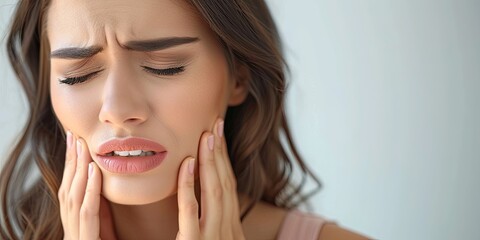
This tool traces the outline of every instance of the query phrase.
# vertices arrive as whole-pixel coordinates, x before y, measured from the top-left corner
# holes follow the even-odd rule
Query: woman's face
[[[229,73],[225,56],[221,46],[215,35],[194,11],[185,2],[172,0],[144,0],[140,1],[122,0],[87,0],[81,1],[53,0],[47,13],[47,32],[51,53],[51,68],[50,91],[53,108],[64,129],[85,140],[93,160],[97,163],[102,171],[104,196],[111,201],[122,204],[146,204],[163,199],[175,193],[178,170],[182,160],[188,156],[196,157],[200,134],[211,129],[217,117],[222,117],[228,105],[241,103],[245,93]],[[166,156],[160,165],[148,171],[139,173],[114,173],[98,164],[99,145],[109,140],[129,138],[136,137],[148,139],[165,147]],[[72,85],[62,82],[81,82]]]

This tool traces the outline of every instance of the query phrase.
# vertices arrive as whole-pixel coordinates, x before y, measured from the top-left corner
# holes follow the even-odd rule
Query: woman
[[[280,50],[279,36],[264,1],[191,1],[157,0],[131,1],[127,0],[103,1],[32,0],[20,1],[8,40],[9,56],[30,103],[30,115],[23,135],[2,171],[1,182],[2,208],[2,238],[12,239],[290,239],[291,235],[298,239],[365,239],[319,217],[292,210],[307,197],[300,194],[301,186],[294,185],[290,177],[293,164],[298,164],[305,176],[309,175],[316,179],[303,163],[292,142],[283,110],[285,88],[284,63]],[[303,222],[305,230],[293,227]],[[31,178],[36,169],[39,173],[37,178]]]

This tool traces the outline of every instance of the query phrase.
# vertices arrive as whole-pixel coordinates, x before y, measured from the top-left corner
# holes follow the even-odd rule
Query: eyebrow
[[[148,40],[129,41],[121,46],[125,48],[125,49],[130,50],[144,52],[157,51],[169,48],[180,45],[192,43],[196,42],[200,39],[196,37],[171,37],[167,38],[163,38]],[[55,50],[50,53],[50,58],[73,59],[82,59],[89,58],[95,55],[103,50],[103,48],[98,46],[93,46],[89,47],[81,48],[77,47],[63,48]]]
[[[134,41],[130,41],[124,44],[124,47],[129,50],[148,52],[149,51],[156,51],[184,44],[187,44],[195,42],[199,40],[199,38],[193,37],[172,37],[170,38],[163,38],[150,40]]]
[[[50,54],[50,58],[74,59],[82,59],[91,57],[100,52],[104,49],[103,48],[96,46],[91,46],[93,47],[80,48],[74,47],[68,48],[64,48],[53,51]]]

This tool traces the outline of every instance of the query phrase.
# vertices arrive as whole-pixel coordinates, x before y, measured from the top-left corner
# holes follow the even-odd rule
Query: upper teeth
[[[154,152],[150,151],[138,150],[135,150],[131,151],[114,151],[108,154],[107,155],[107,156],[111,156],[113,155],[125,157],[130,156],[149,156],[154,154]]]

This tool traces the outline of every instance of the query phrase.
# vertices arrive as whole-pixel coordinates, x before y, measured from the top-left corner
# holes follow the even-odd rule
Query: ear
[[[249,89],[249,84],[251,80],[251,74],[250,70],[245,63],[235,60],[235,64],[233,77],[233,81],[230,87],[230,96],[228,102],[228,106],[236,106],[242,104],[248,95]]]

